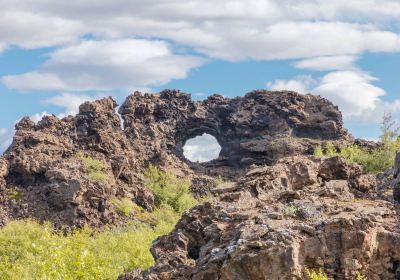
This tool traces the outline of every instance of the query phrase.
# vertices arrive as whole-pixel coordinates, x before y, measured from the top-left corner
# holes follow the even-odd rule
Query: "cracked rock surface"
[[[370,279],[400,279],[400,235],[398,205],[381,199],[369,200],[367,192],[359,196],[361,170],[359,166],[348,164],[338,157],[324,159],[312,157],[297,156],[283,159],[273,166],[255,167],[229,187],[216,190],[219,194],[213,201],[202,204],[185,213],[171,234],[158,238],[153,244],[151,251],[156,261],[156,265],[144,272],[139,269],[121,276],[119,280],[190,279],[249,279],[253,280],[276,279],[306,279],[304,274],[305,268],[322,268],[333,279],[355,279],[356,271],[361,271]]]

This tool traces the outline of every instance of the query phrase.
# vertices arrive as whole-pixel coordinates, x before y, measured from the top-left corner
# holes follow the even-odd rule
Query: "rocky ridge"
[[[123,218],[118,215],[109,200],[113,197],[127,197],[149,211],[153,206],[153,196],[144,186],[142,173],[149,164],[173,168],[182,176],[192,177],[192,189],[202,194],[207,184],[209,189],[216,184],[210,175],[231,178],[239,176],[252,164],[271,164],[282,157],[298,154],[311,154],[316,144],[326,141],[346,141],[352,138],[343,127],[340,111],[328,101],[319,97],[288,92],[255,91],[231,100],[215,94],[203,101],[192,101],[189,94],[173,90],[166,90],[158,94],[143,94],[138,92],[128,97],[119,110],[122,120],[115,111],[117,104],[111,97],[82,104],[77,115],[59,119],[54,116],[45,116],[37,125],[28,118],[23,118],[16,126],[16,133],[12,144],[0,160],[1,214],[0,224],[10,219],[31,217],[41,220],[49,220],[61,227],[68,226],[79,227],[85,224],[98,227],[123,222]],[[183,157],[183,145],[189,138],[208,132],[216,138],[223,148],[219,158],[206,164],[191,163]],[[94,182],[89,179],[87,167],[76,155],[81,152],[104,163],[103,171],[107,176],[106,182]]]
[[[145,186],[144,170],[151,164],[164,168],[173,168],[179,176],[191,178],[191,191],[197,196],[212,196],[211,200],[195,207],[183,215],[173,232],[154,241],[151,251],[156,261],[153,267],[143,272],[140,268],[119,277],[124,280],[193,279],[304,279],[305,268],[322,268],[334,279],[354,279],[356,271],[361,271],[370,279],[400,279],[400,254],[399,205],[394,199],[400,200],[400,154],[394,169],[377,175],[364,175],[359,165],[349,164],[340,158],[317,158],[312,155],[316,145],[353,143],[373,149],[376,143],[354,139],[343,127],[342,117],[337,107],[321,97],[290,92],[253,91],[244,96],[231,99],[218,95],[213,95],[203,101],[192,101],[190,95],[174,90],[166,90],[156,94],[144,94],[137,92],[127,98],[116,113],[117,104],[111,97],[82,104],[77,115],[59,119],[54,116],[46,116],[36,124],[24,117],[16,126],[16,133],[12,144],[0,159],[0,225],[19,218],[32,218],[51,221],[57,228],[68,230],[85,225],[97,227],[122,224],[134,216],[126,217],[118,214],[112,202],[114,198],[128,198],[150,212],[154,205],[153,195]],[[192,163],[183,156],[183,146],[187,140],[207,132],[216,138],[222,148],[219,158],[206,163]],[[104,180],[93,180],[89,169],[81,156],[99,161]],[[225,182],[217,185],[216,176],[223,178]]]

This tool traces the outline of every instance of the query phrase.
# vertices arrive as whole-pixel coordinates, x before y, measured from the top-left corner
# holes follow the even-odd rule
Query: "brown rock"
[[[146,271],[121,276],[120,279],[217,279],[226,280],[235,279],[268,280],[281,279],[305,279],[305,268],[322,268],[333,279],[355,279],[355,273],[360,270],[370,279],[395,279],[400,259],[400,252],[395,244],[400,244],[399,220],[392,203],[372,200],[366,201],[352,201],[352,179],[359,177],[358,169],[336,159],[321,159],[299,156],[280,160],[276,165],[261,167],[252,170],[239,180],[241,187],[230,192],[240,194],[236,200],[227,202],[221,198],[214,202],[200,205],[185,213],[172,233],[159,239],[153,243],[152,252],[156,262],[155,266]],[[300,196],[289,196],[293,200],[289,203],[282,201],[283,194],[293,193],[294,189]],[[333,198],[332,194],[320,193],[327,188],[337,195]],[[331,168],[328,181],[324,181],[327,177],[327,165]],[[271,207],[282,211],[278,212],[268,211]],[[349,199],[343,199],[343,195]]]

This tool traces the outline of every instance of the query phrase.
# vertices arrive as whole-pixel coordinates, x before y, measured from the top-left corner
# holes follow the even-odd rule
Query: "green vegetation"
[[[82,161],[87,169],[88,175],[89,180],[93,182],[98,182],[103,183],[107,182],[107,174],[105,171],[105,166],[103,161],[91,158],[90,156],[85,156],[83,152],[79,151],[76,155],[76,157]]]
[[[358,272],[356,274],[356,280],[367,280],[367,277]]]
[[[299,210],[298,206],[294,205],[290,205],[284,208],[284,214],[291,217],[296,217],[299,211]]]
[[[328,280],[328,276],[327,275],[322,269],[316,270],[311,270],[307,268],[305,268],[306,275],[308,279],[309,280]],[[356,279],[354,280],[367,280],[367,277],[363,275],[359,272],[356,273]]]
[[[314,270],[310,270],[307,268],[306,267],[305,271],[308,278],[308,280],[328,280],[328,278],[327,276],[322,269],[317,270],[319,271]]]
[[[319,156],[341,156],[350,162],[358,164],[362,166],[365,173],[376,173],[384,171],[393,166],[395,160],[396,154],[400,149],[400,132],[398,128],[395,128],[395,123],[389,114],[385,114],[381,127],[382,134],[380,138],[382,145],[381,147],[370,151],[365,148],[362,148],[355,145],[341,146],[338,151],[332,143],[328,143],[324,150],[322,147],[318,146],[315,150],[314,155]]]
[[[54,231],[50,223],[40,224],[33,220],[13,221],[0,229],[0,279],[8,280],[21,279],[27,280],[36,279],[60,279],[67,280],[78,279],[82,280],[91,279],[116,279],[121,273],[132,270],[137,266],[145,269],[152,265],[154,261],[149,251],[152,241],[159,236],[167,234],[173,229],[182,212],[192,206],[197,201],[188,193],[188,185],[186,180],[180,180],[169,172],[163,172],[152,166],[148,172],[148,183],[155,193],[157,200],[157,208],[150,213],[142,209],[127,198],[117,199],[114,202],[122,215],[133,213],[136,219],[123,227],[109,228],[99,231],[85,227],[70,234],[64,234]],[[165,198],[159,196],[164,194]]]
[[[131,199],[125,197],[121,199],[119,199],[115,198],[111,201],[114,205],[119,213],[125,216],[128,216],[134,211],[135,205],[132,201]]]
[[[20,191],[14,190],[10,192],[8,196],[11,199],[16,200],[20,200],[22,197],[22,193]]]
[[[193,207],[197,202],[195,198],[190,194],[189,189],[190,184],[188,180],[180,179],[174,174],[170,171],[164,172],[154,166],[149,166],[146,172],[147,181],[146,183],[147,187],[153,191],[155,198],[155,203],[158,207],[164,204],[171,206],[175,211],[180,213]]]

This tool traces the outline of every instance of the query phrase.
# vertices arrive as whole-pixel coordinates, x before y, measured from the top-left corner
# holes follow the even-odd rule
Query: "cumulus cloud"
[[[386,94],[384,90],[372,84],[372,82],[377,79],[362,72],[348,71],[339,71],[330,73],[323,77],[318,86],[312,90],[313,92],[322,96],[330,100],[339,106],[341,110],[346,117],[357,116],[362,115],[364,111],[374,110],[380,98]]]
[[[349,118],[373,122],[379,121],[384,111],[393,111],[400,110],[400,99],[390,103],[383,101],[382,97],[386,95],[386,91],[372,84],[377,79],[361,71],[335,71],[327,74],[318,80],[308,77],[305,80],[304,77],[298,77],[292,80],[279,80],[267,83],[267,87],[274,90],[289,89],[295,90],[301,93],[310,92],[321,96],[330,100],[339,107],[345,118]]]
[[[267,83],[267,87],[271,90],[287,90],[294,91],[305,94],[309,92],[311,86],[317,82],[309,75],[305,75],[307,76],[299,76],[292,80],[279,80],[271,81]]]
[[[97,39],[120,39],[130,37],[159,38],[190,47],[211,57],[226,59],[233,61],[247,59],[278,59],[357,54],[364,52],[399,51],[399,35],[392,29],[392,22],[397,22],[400,15],[400,2],[393,0],[360,0],[350,1],[340,0],[336,1],[310,0],[299,1],[291,0],[223,0],[219,1],[203,0],[176,1],[172,0],[141,1],[115,0],[83,1],[73,0],[62,3],[46,0],[35,2],[20,0],[3,0],[0,15],[0,46],[6,47],[12,45],[28,48],[64,44],[78,40],[85,34],[89,34]]]
[[[85,102],[88,101],[92,101],[99,98],[100,96],[93,97],[88,95],[78,94],[64,93],[60,94],[47,99],[42,102],[44,104],[48,104],[53,105],[64,108],[65,112],[60,115],[60,117],[64,116],[73,115],[77,114],[79,110],[79,106]]]
[[[191,139],[186,142],[183,148],[184,152],[184,156],[189,160],[193,162],[206,162],[218,158],[221,148],[215,137],[208,134],[204,134]]]
[[[51,47],[73,42],[78,40],[84,33],[83,26],[83,22],[70,19],[66,19],[58,15],[49,15],[44,16],[32,10],[21,11],[16,3],[11,6],[4,5],[2,0],[2,8],[0,12],[0,51],[4,50],[9,46],[17,46],[26,49],[32,49],[44,47]]]
[[[357,68],[355,65],[357,58],[356,56],[345,55],[341,56],[332,56],[318,57],[300,60],[293,65],[297,68],[320,71],[339,70],[348,70]]]
[[[124,39],[122,40],[90,41],[83,41],[77,44],[62,48],[52,53],[49,60],[36,71],[18,75],[4,76],[1,80],[7,87],[23,91],[40,90],[72,90],[76,91],[95,90],[108,90],[132,87],[163,84],[173,79],[185,78],[189,70],[202,64],[204,60],[194,56],[173,54],[168,44],[163,41],[155,41],[136,39]]]

